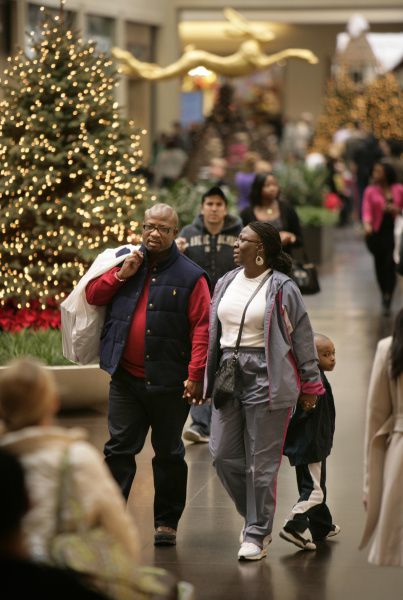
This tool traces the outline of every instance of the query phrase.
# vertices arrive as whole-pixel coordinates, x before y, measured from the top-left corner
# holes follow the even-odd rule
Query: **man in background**
[[[176,242],[181,251],[206,271],[210,279],[212,292],[218,279],[235,266],[233,260],[233,246],[242,228],[242,222],[238,217],[228,214],[227,199],[224,193],[220,187],[216,186],[208,190],[202,197],[200,214],[194,219],[193,223],[184,227],[180,232]],[[192,424],[184,433],[183,437],[188,441],[203,443],[209,441],[211,413],[211,406],[207,404],[192,406],[191,411]]]

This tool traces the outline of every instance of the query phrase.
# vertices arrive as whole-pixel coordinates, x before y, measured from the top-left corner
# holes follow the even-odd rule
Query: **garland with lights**
[[[33,39],[33,57],[29,58],[21,51],[10,59],[0,84],[4,92],[0,107],[0,232],[2,240],[0,251],[0,305],[3,309],[3,329],[5,316],[11,310],[53,310],[71,290],[99,252],[105,248],[125,243],[138,228],[141,204],[147,191],[144,179],[136,175],[141,159],[140,139],[142,134],[129,122],[121,117],[114,95],[118,72],[109,58],[97,53],[94,42],[86,42],[64,26],[63,1],[60,15],[53,17],[45,13],[40,35]]]

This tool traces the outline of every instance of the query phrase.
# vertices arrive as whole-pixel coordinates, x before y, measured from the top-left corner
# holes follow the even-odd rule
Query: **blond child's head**
[[[335,352],[335,348],[333,343],[331,339],[323,334],[315,333],[314,338],[319,361],[319,366],[322,371],[332,371],[336,364]]]
[[[32,358],[26,357],[11,362],[0,374],[0,416],[4,421],[7,430],[18,430],[28,426],[38,425],[50,420],[58,410],[58,399],[55,381],[50,371],[44,368],[42,363]]]

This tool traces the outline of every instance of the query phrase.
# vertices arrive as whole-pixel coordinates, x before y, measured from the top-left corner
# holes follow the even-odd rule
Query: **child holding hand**
[[[289,459],[291,466],[295,466],[299,495],[299,499],[292,509],[280,533],[281,538],[305,550],[316,550],[316,542],[337,535],[340,531],[340,527],[332,523],[332,517],[326,502],[326,458],[330,453],[332,447],[335,424],[335,406],[331,387],[324,372],[333,370],[336,364],[334,344],[329,338],[321,334],[315,334],[315,343],[319,360],[319,365],[322,381],[326,391],[323,395],[318,397],[315,404],[297,406],[289,425],[283,452]]]

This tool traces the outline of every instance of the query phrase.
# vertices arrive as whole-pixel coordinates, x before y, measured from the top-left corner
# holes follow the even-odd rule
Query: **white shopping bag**
[[[100,338],[105,316],[105,307],[93,306],[86,301],[85,288],[89,281],[101,275],[124,260],[131,252],[140,247],[127,244],[114,249],[107,249],[97,256],[90,268],[79,281],[74,289],[61,305],[61,321],[63,354],[65,358],[75,363],[84,365],[99,362]],[[124,248],[128,248],[129,252],[118,256],[115,255]]]

